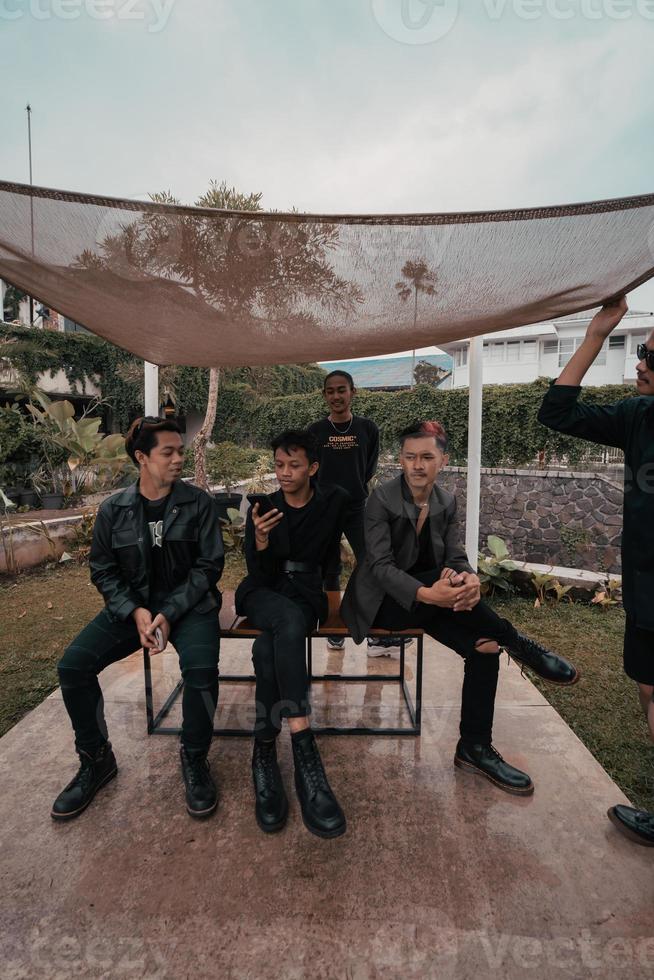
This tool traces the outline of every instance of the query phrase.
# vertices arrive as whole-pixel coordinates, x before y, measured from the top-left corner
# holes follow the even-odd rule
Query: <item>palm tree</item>
[[[417,322],[418,296],[419,292],[431,296],[436,295],[435,283],[437,278],[435,273],[430,271],[424,258],[416,261],[407,260],[401,271],[404,281],[398,281],[395,285],[400,300],[407,301],[413,293],[414,299],[414,318],[413,322],[414,332]],[[415,348],[412,353],[411,388],[415,383]]]

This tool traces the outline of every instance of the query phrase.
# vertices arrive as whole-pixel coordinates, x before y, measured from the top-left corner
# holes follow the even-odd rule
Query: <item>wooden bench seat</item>
[[[307,639],[307,663],[309,682],[390,683],[398,683],[411,724],[405,727],[337,726],[315,727],[314,731],[332,734],[419,734],[421,725],[422,673],[424,631],[420,628],[403,630],[370,629],[369,635],[382,637],[397,636],[401,638],[399,672],[393,674],[381,673],[349,674],[316,674],[313,670],[312,640],[332,636],[350,637],[350,632],[340,616],[341,592],[327,592],[329,607],[327,619]],[[149,651],[143,649],[144,662],[147,726],[149,734],[179,734],[180,728],[161,724],[182,691],[181,679],[155,717]],[[223,594],[220,616],[220,639],[255,638],[262,632],[236,613],[233,591],[227,590]],[[407,684],[405,664],[405,641],[414,637],[417,643],[415,686],[415,704]],[[254,674],[229,675],[220,673],[220,682],[255,682]],[[244,729],[217,729],[213,732],[218,735],[252,735],[251,731]]]

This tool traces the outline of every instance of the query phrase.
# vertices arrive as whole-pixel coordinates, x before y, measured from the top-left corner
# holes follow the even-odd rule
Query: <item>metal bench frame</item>
[[[406,735],[419,736],[421,729],[423,658],[423,631],[419,629],[401,631],[399,673],[389,674],[316,674],[313,670],[313,656],[312,641],[317,638],[325,639],[331,635],[337,634],[345,638],[350,635],[342,623],[335,626],[331,615],[332,625],[327,623],[307,637],[307,666],[310,686],[315,681],[354,683],[399,683],[403,701],[411,723],[405,726],[313,726],[314,732],[332,735]],[[150,657],[149,651],[144,647],[143,651],[147,729],[148,734],[179,735],[181,731],[179,726],[164,725],[164,721],[182,692],[183,680],[179,680],[155,715]],[[254,639],[262,632],[249,626],[236,615],[230,627],[220,627],[220,639]],[[406,679],[405,656],[405,641],[410,637],[415,638],[417,646],[416,657],[416,672],[413,698]],[[254,730],[243,728],[214,728],[214,736],[252,737]],[[220,675],[220,683],[254,683],[255,674]],[[370,635],[382,637],[393,635],[390,630],[372,629]]]

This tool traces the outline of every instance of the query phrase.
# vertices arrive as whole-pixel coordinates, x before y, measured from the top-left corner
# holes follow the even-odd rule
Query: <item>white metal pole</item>
[[[480,514],[482,410],[483,386],[483,337],[479,336],[469,340],[468,357],[469,385],[469,419],[467,483],[466,532],[466,550],[469,562],[473,569],[477,570],[478,562]]]
[[[144,411],[145,415],[156,417],[159,415],[159,372],[158,365],[144,361]]]

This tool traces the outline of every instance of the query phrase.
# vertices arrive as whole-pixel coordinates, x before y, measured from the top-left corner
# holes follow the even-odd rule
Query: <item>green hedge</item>
[[[513,465],[518,466],[532,461],[539,451],[544,449],[547,457],[567,455],[572,464],[583,456],[589,444],[582,440],[553,432],[537,423],[537,413],[549,383],[545,378],[529,384],[485,385],[483,397],[482,462],[484,466]],[[383,448],[395,448],[398,431],[416,419],[437,419],[444,424],[450,439],[450,457],[453,464],[465,463],[467,456],[468,422],[468,389],[443,390],[420,384],[412,389],[395,392],[361,392],[354,403],[355,412],[373,419],[379,425]],[[325,414],[325,406],[320,392],[269,398],[256,397],[247,385],[234,386],[227,384],[221,388],[214,438],[217,442],[226,438],[241,444],[268,445],[272,437],[284,428],[303,427]],[[609,404],[638,394],[632,386],[584,387],[582,400],[601,404]]]

